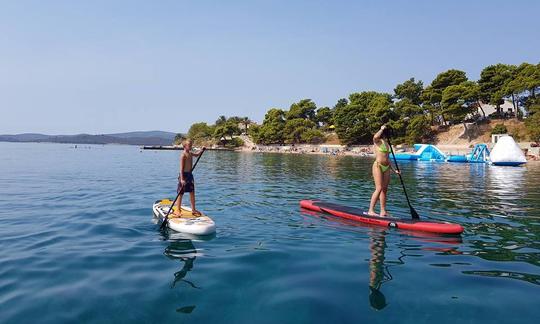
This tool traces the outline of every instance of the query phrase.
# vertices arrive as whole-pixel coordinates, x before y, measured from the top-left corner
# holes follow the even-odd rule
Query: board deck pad
[[[359,208],[340,205],[339,204],[310,200],[302,200],[299,205],[303,208],[308,209],[313,211],[326,213],[335,216],[359,222],[380,226],[396,228],[407,230],[427,232],[441,234],[460,234],[464,231],[462,225],[440,221],[404,219],[399,218],[374,216],[367,215],[365,211]]]
[[[201,215],[193,215],[191,209],[185,206],[181,206],[182,214],[181,216],[173,214],[173,209],[168,216],[168,227],[178,232],[180,232],[198,235],[203,235],[214,234],[216,227],[214,221],[202,212]],[[169,211],[172,204],[172,201],[168,199],[162,199],[155,202],[153,206],[153,215],[162,221],[164,221],[165,217]]]
[[[333,203],[319,202],[313,202],[313,205],[318,207],[323,210],[329,210],[338,211],[354,215],[360,215],[363,217],[376,219],[388,221],[396,221],[410,223],[415,223],[420,220],[405,219],[392,217],[385,217],[368,215],[367,211],[361,209],[356,207],[345,206]]]
[[[181,210],[182,210],[181,215],[179,215],[175,214],[176,208],[173,208],[168,216],[169,219],[178,218],[194,218],[202,216],[204,216],[204,214],[198,215],[194,215],[192,211],[187,209],[185,209],[182,205]],[[161,205],[157,207],[165,216],[169,210],[171,205],[161,204]]]

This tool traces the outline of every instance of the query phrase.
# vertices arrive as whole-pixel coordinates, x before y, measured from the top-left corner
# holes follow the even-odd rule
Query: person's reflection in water
[[[371,255],[369,267],[370,269],[370,280],[369,287],[370,291],[369,296],[369,300],[372,307],[377,310],[380,310],[387,306],[385,295],[380,290],[383,283],[384,283],[393,279],[384,263],[385,259],[385,249],[386,245],[385,240],[386,231],[370,230],[370,247]]]
[[[168,247],[165,249],[164,254],[171,259],[180,260],[184,263],[182,269],[174,273],[174,279],[171,288],[175,287],[178,282],[182,281],[194,288],[199,289],[195,284],[188,280],[184,279],[188,272],[192,270],[197,253],[196,249],[191,240],[187,239],[183,239],[181,240],[171,241]]]

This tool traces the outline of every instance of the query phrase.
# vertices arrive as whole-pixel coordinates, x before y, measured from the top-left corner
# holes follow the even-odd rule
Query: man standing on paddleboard
[[[372,170],[375,186],[375,190],[372,195],[368,212],[368,215],[375,216],[381,216],[383,217],[388,216],[386,209],[387,191],[390,180],[390,171],[399,174],[399,172],[392,167],[389,156],[390,152],[390,147],[387,141],[382,137],[387,135],[388,129],[386,125],[383,125],[378,132],[374,134],[373,139],[375,158],[375,162],[373,163]],[[375,206],[379,200],[380,202],[380,215],[375,212]]]
[[[178,181],[177,192],[179,195],[174,211],[173,215],[177,216],[181,216],[182,211],[181,206],[182,199],[185,192],[190,192],[190,198],[192,213],[194,216],[198,216],[202,214],[195,208],[195,187],[194,178],[192,173],[193,161],[193,156],[197,157],[201,155],[206,148],[204,147],[197,153],[191,152],[192,148],[192,139],[187,139],[182,143],[183,147],[183,151],[180,158],[180,169]]]

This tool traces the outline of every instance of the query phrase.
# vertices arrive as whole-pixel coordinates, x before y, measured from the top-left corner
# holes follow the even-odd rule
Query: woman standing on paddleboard
[[[390,172],[399,173],[392,167],[389,156],[390,152],[390,147],[386,140],[382,137],[386,135],[387,128],[384,124],[377,133],[373,137],[374,148],[373,148],[375,155],[375,161],[372,167],[372,171],[375,185],[375,190],[372,195],[370,205],[368,212],[368,215],[375,216],[388,216],[386,209],[387,190],[390,180]],[[375,206],[379,200],[380,202],[380,215],[375,212]]]

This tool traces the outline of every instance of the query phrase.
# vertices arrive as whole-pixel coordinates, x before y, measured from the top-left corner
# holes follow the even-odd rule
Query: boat
[[[209,235],[215,233],[216,229],[216,226],[213,220],[208,216],[204,214],[198,215],[194,215],[190,207],[185,206],[181,206],[182,214],[181,216],[173,215],[172,210],[168,217],[167,225],[171,229],[178,232],[196,235]],[[156,201],[153,205],[153,212],[154,216],[163,222],[172,204],[171,199],[162,199]]]
[[[383,217],[367,215],[366,211],[359,208],[351,207],[315,200],[301,200],[300,205],[302,208],[318,212],[329,214],[333,216],[369,224],[380,226],[407,230],[441,234],[448,234],[457,235],[462,233],[464,229],[461,225],[453,223],[441,221],[437,221],[412,219],[403,219],[391,217]]]

